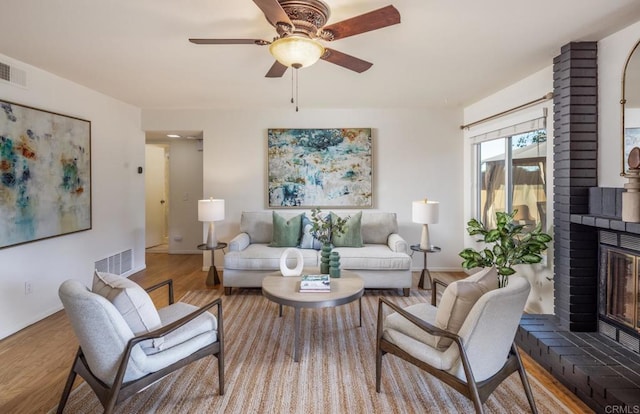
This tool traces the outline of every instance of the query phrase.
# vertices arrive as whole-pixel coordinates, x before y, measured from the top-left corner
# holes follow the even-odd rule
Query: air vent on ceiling
[[[132,250],[130,249],[105,258],[95,262],[95,269],[100,272],[105,272],[120,275],[124,274],[132,270]]]
[[[23,70],[2,62],[0,62],[0,79],[23,87],[27,87],[26,76],[26,72]]]

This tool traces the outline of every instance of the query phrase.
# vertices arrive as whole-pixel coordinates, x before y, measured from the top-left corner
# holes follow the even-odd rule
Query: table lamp
[[[209,222],[209,226],[206,243],[207,247],[215,247],[218,243],[215,233],[214,222],[224,220],[225,216],[225,201],[221,199],[216,199],[210,198],[210,199],[198,201],[198,220],[202,222]]]
[[[424,200],[414,201],[412,205],[412,221],[423,225],[420,245],[420,249],[425,250],[429,250],[431,246],[429,238],[428,224],[435,224],[438,222],[439,214],[439,202],[435,201],[430,201],[425,198]]]

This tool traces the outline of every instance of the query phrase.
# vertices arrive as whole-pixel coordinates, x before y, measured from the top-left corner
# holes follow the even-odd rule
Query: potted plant
[[[329,217],[323,218],[319,208],[315,208],[311,210],[311,223],[312,221],[311,233],[322,245],[320,269],[321,273],[329,273],[329,258],[331,251],[331,239],[332,233],[340,235],[344,233],[346,229],[346,224],[349,218],[350,217],[342,218],[338,217],[332,221]]]
[[[321,211],[318,207],[311,210],[311,220],[312,224],[311,233],[322,245],[331,245],[331,238],[332,232],[336,234],[343,234],[345,230],[345,227],[349,217],[343,218],[338,217],[333,223],[329,218],[322,218]]]
[[[464,259],[462,266],[466,269],[495,266],[498,274],[498,286],[503,287],[507,285],[509,276],[516,272],[513,266],[520,264],[532,264],[541,262],[542,258],[541,253],[548,248],[548,244],[552,239],[550,235],[543,232],[539,223],[532,231],[526,232],[522,230],[526,227],[513,221],[518,210],[514,210],[512,213],[496,212],[496,218],[497,228],[488,230],[485,225],[476,219],[469,220],[467,224],[467,230],[470,236],[481,235],[477,241],[486,243],[484,249],[478,250],[471,248],[465,249],[458,255]]]

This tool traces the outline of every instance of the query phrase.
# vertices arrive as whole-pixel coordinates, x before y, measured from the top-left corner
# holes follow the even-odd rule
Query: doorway
[[[169,155],[169,146],[165,144],[146,144],[145,149],[145,162],[146,166],[145,183],[145,238],[146,242],[145,246],[147,252],[161,253],[168,253],[168,214],[169,206],[167,201],[169,198],[169,187],[168,183],[169,171],[168,159]]]
[[[197,219],[197,200],[202,197],[203,187],[202,131],[146,131],[145,160],[145,237],[147,253],[192,254],[201,254],[197,247],[202,241],[203,224]]]

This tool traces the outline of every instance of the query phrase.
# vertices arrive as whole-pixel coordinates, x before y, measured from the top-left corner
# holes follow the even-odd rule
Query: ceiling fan
[[[400,23],[400,15],[397,9],[391,5],[326,26],[330,13],[329,6],[322,0],[252,0],[261,9],[269,23],[276,29],[277,35],[272,41],[257,39],[216,39],[190,38],[189,41],[196,44],[253,44],[261,46],[269,45],[269,51],[277,59],[265,76],[276,78],[283,76],[289,66],[297,69],[311,65],[320,59],[360,73],[372,67],[372,63],[324,46],[318,40],[330,42],[396,24]]]

